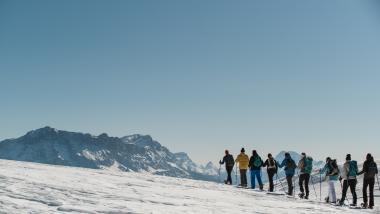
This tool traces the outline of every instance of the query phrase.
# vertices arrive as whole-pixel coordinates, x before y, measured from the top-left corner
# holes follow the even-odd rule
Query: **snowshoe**
[[[325,197],[325,199],[324,199],[326,203],[329,203],[329,197]]]
[[[304,197],[304,193],[300,193],[298,194],[299,198],[303,199]]]
[[[303,198],[307,200],[309,199],[309,196],[307,195]]]
[[[361,203],[361,207],[365,209],[369,206],[365,203]]]
[[[344,206],[345,205],[343,200],[342,202],[340,199],[339,199],[337,199],[337,204],[336,202],[337,206]]]

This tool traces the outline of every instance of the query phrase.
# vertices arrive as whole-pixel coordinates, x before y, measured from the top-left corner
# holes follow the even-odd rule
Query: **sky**
[[[198,163],[218,162],[227,148],[236,155],[242,146],[249,150],[256,149],[263,157],[269,152],[275,154],[283,150],[305,152],[320,160],[329,155],[342,161],[347,153],[351,153],[354,159],[363,160],[368,151],[380,160],[380,121],[380,4],[375,1],[328,0],[316,1],[292,0],[242,1],[180,1],[176,0],[148,1],[144,0],[110,1],[26,1],[0,0],[0,140],[18,137],[33,129],[50,126],[58,129],[96,134],[107,133],[111,136],[122,136],[139,133],[148,134],[174,152],[185,151]]]

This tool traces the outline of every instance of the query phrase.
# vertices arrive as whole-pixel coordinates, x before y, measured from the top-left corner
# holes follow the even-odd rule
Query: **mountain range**
[[[0,142],[0,158],[12,160],[34,162],[48,164],[90,168],[97,169],[108,169],[125,171],[144,172],[148,172],[152,174],[211,181],[218,181],[218,172],[215,166],[211,162],[204,166],[194,163],[186,153],[173,153],[156,141],[149,135],[132,135],[119,138],[117,137],[111,137],[106,134],[94,135],[75,132],[62,131],[49,127],[46,127],[31,131],[19,138],[5,140]]]

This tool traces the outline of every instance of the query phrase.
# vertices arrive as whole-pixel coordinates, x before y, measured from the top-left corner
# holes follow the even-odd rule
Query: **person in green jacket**
[[[333,160],[329,157],[326,158],[326,163],[322,169],[320,171],[321,174],[325,174],[326,172],[326,178],[328,182],[329,186],[329,191],[328,195],[325,199],[325,200],[328,204],[329,202],[335,204],[337,199],[336,198],[335,184],[339,177],[339,167],[338,167],[336,159]]]

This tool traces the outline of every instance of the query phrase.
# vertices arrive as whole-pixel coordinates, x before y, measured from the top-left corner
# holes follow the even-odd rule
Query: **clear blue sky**
[[[304,151],[320,159],[328,155],[343,159],[348,151],[357,159],[363,159],[367,151],[373,152],[380,160],[379,142],[380,138],[380,5],[374,1],[325,0],[321,1],[144,1],[8,1],[0,0],[0,139],[17,137],[32,129],[48,125],[60,129],[98,134],[105,132],[113,136],[122,136],[136,133],[149,134],[173,151],[187,151],[197,162],[218,161],[226,147],[235,153],[243,146],[249,150],[256,148],[261,154],[283,150]]]

